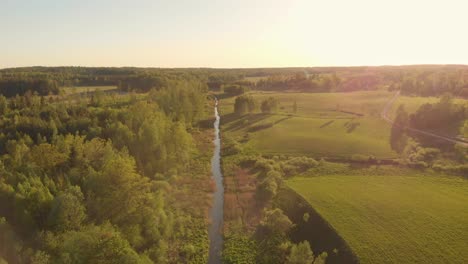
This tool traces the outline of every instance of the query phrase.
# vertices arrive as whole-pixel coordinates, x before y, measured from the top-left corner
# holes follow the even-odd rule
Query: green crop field
[[[348,174],[344,171],[327,175],[310,177],[296,177],[287,181],[287,185],[304,197],[337,231],[348,243],[362,263],[468,263],[468,183],[465,179],[432,174],[426,175],[415,175],[420,173],[410,171],[406,172],[394,172],[371,175],[367,172]]]

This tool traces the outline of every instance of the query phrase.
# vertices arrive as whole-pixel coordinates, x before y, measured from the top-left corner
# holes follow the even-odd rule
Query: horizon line
[[[311,66],[269,66],[261,67],[263,66],[253,67],[219,67],[199,66],[177,67],[148,66],[94,66],[72,65],[56,65],[52,66],[36,65],[26,66],[8,67],[4,67],[0,68],[0,70],[18,69],[27,68],[129,68],[152,69],[223,69],[227,70],[250,69],[288,69],[301,68],[299,69],[308,68],[351,68],[374,67],[376,68],[381,67],[403,67],[426,66],[457,66],[468,67],[468,64],[438,64],[391,64],[369,65],[333,65]]]

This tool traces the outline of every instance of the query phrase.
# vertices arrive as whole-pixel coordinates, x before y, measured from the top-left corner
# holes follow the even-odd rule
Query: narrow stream
[[[215,147],[213,156],[211,161],[212,167],[212,177],[215,183],[215,190],[213,200],[213,206],[211,210],[211,224],[209,230],[209,234],[210,244],[208,264],[221,264],[221,253],[223,242],[223,236],[222,232],[223,222],[223,211],[224,195],[223,176],[221,170],[220,155],[221,146],[219,124],[220,126],[220,117],[218,111],[218,101],[215,97],[215,106],[214,110],[216,119],[214,123],[215,135],[214,143]]]

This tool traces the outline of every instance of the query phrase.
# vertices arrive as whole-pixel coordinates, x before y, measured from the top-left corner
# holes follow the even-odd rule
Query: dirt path
[[[417,129],[406,126],[405,128],[410,131],[422,134],[447,141],[452,143],[456,143],[464,147],[468,147],[468,142],[465,141],[460,139],[447,137],[439,135],[429,132],[422,130]],[[394,122],[388,115],[388,114],[392,107],[394,103],[400,95],[400,91],[397,91],[394,96],[389,100],[381,113],[381,117],[387,122],[393,126]]]

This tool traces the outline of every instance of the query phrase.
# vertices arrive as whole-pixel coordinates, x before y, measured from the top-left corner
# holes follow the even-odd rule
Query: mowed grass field
[[[278,92],[251,92],[250,94],[259,102],[269,97],[274,97],[278,99],[281,107],[280,112],[287,113],[293,113],[293,105],[296,100],[298,106],[297,115],[313,116],[318,117],[326,117],[327,115],[338,116],[346,116],[345,114],[336,110],[351,111],[357,113],[373,116],[378,116],[393,93],[384,91],[359,91],[361,92],[343,93],[306,93],[286,92],[282,93]],[[229,113],[233,111],[235,97],[223,99],[219,109],[224,113]]]
[[[280,103],[280,108],[276,114],[252,114],[237,118],[221,118],[223,132],[238,138],[249,138],[245,146],[265,154],[280,154],[303,155],[315,157],[331,157],[348,158],[354,155],[374,156],[378,158],[394,158],[398,155],[391,149],[389,141],[391,125],[384,121],[380,116],[383,109],[394,93],[385,91],[360,91],[348,93],[329,93],[255,92],[249,93],[256,99],[257,104],[269,97],[277,98]],[[439,99],[431,97],[414,97],[400,96],[394,104],[389,114],[391,117],[400,104],[404,104],[408,112],[412,113],[417,110],[419,106],[425,103],[435,103]],[[221,100],[220,109],[221,114],[225,116],[233,112],[235,96]],[[466,100],[457,99],[456,103],[466,103]],[[293,111],[294,101],[297,105],[297,112]]]
[[[315,157],[342,157],[347,158],[356,154],[374,156],[381,158],[394,158],[397,154],[389,147],[390,125],[380,118],[380,113],[393,93],[378,91],[376,92],[333,93],[283,93],[261,92],[250,93],[259,102],[271,96],[277,98],[280,102],[280,108],[277,114],[251,114],[235,119],[222,119],[222,131],[240,139],[247,134],[249,139],[244,146],[266,154],[280,154],[303,155]],[[223,116],[232,113],[235,97],[221,100],[220,111]],[[293,105],[295,101],[298,107],[297,112],[293,113]]]
[[[308,177],[297,177],[286,181],[288,185],[307,200],[318,213],[327,220],[348,243],[362,263],[468,263],[468,180],[456,177],[447,177],[440,175],[427,175],[405,176],[419,174],[410,172],[402,172],[395,175],[376,176],[365,174],[352,176],[342,172],[336,174]]]
[[[347,119],[326,119],[302,117],[291,117],[274,125],[270,128],[253,133],[246,146],[253,149],[259,149],[264,153],[275,154],[304,155],[318,157],[322,156],[329,157],[350,157],[356,154],[367,155],[371,155],[382,158],[393,157],[395,156],[388,143],[388,133],[385,129],[381,129],[381,126],[386,126],[380,120],[368,118],[363,118],[358,121]],[[357,121],[360,124],[353,131],[352,124]]]

